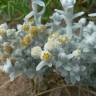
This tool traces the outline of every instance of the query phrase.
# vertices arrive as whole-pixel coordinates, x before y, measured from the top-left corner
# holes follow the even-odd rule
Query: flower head
[[[6,30],[2,28],[0,28],[0,36],[2,36],[2,37],[6,35]]]
[[[42,51],[41,56],[41,60],[48,61],[51,59],[52,55],[49,51]]]
[[[7,44],[4,44],[3,48],[4,52],[6,52],[10,54],[12,53],[13,49],[14,48],[10,45],[8,44],[10,43],[5,43]]]
[[[26,32],[30,31],[29,30],[29,24],[25,23],[22,25],[22,30]]]
[[[29,34],[25,35],[22,39],[21,37],[21,44],[25,46],[27,46],[31,43],[32,39],[31,35]]]
[[[62,35],[61,34],[58,38],[58,41],[62,44],[66,44],[70,41],[69,40],[68,36]]]
[[[42,51],[41,47],[37,46],[35,48],[34,46],[31,50],[31,56],[35,58],[40,58],[41,53]]]
[[[36,26],[32,26],[29,30],[28,32],[30,33],[32,37],[36,37],[38,34],[38,27]]]
[[[61,35],[57,32],[55,32],[49,36],[48,39],[49,40],[55,40]]]
[[[48,40],[48,42],[44,45],[44,49],[47,50],[51,51],[59,47],[60,45],[60,43],[56,40],[55,39],[53,43],[53,40]]]
[[[81,50],[79,49],[77,49],[73,51],[72,55],[77,58],[80,57],[81,54]]]

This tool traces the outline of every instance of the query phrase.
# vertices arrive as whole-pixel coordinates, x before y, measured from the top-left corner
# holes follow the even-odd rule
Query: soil
[[[10,81],[8,76],[5,74],[1,72],[0,73],[0,96],[96,96],[96,92],[88,90],[90,91],[89,93],[87,89],[81,89],[78,95],[78,87],[76,86],[59,87],[57,86],[62,86],[64,82],[60,77],[56,76],[56,73],[54,76],[50,75],[50,76],[46,78],[48,85],[47,84],[48,88],[47,90],[45,87],[44,91],[43,88],[44,87],[41,87],[39,88],[43,90],[43,91],[42,91],[38,93],[36,94],[38,95],[35,94],[36,92],[33,87],[32,80],[29,79],[24,76],[19,76],[12,82]]]

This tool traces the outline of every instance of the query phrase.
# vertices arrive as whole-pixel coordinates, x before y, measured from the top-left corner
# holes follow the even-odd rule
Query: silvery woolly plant
[[[41,23],[41,16],[42,18],[44,11],[45,13],[45,5],[43,1],[41,0],[32,0],[32,8],[33,10],[24,18],[24,22],[23,24],[19,24],[17,25],[17,29],[8,29],[8,27],[6,23],[0,25],[0,65],[1,63],[0,69],[6,73],[9,74],[10,79],[13,80],[15,79],[17,75],[22,73],[31,78],[35,78],[33,77],[38,75],[43,77],[43,73],[47,75],[46,69],[51,69],[55,72],[60,74],[65,79],[67,83],[71,83],[74,84],[79,82],[83,82],[92,84],[92,83],[96,84],[96,70],[96,41],[96,26],[94,22],[92,21],[87,22],[86,18],[81,18],[78,22],[74,22],[73,20],[78,17],[83,15],[84,13],[85,12],[81,12],[74,14],[73,9],[74,11],[74,5],[76,2],[76,0],[60,0],[61,4],[62,4],[63,10],[61,10],[55,9],[55,11],[52,16],[50,16],[51,21],[45,24],[45,25]],[[95,13],[94,13],[87,15],[92,17],[96,15]],[[42,9],[39,13],[38,11],[38,6],[43,8]],[[34,18],[32,22],[30,18]],[[64,21],[63,23],[61,22]]]

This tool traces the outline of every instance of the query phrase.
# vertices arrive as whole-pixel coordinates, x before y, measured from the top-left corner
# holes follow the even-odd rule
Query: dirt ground
[[[17,78],[14,82],[10,82],[8,76],[5,74],[1,72],[0,73],[0,96],[91,96],[96,96],[96,93],[92,91],[91,93],[91,91],[89,92],[82,90],[81,90],[79,95],[78,94],[78,88],[76,87],[68,87],[70,88],[65,87],[63,88],[59,87],[55,88],[55,87],[52,88],[50,87],[51,88],[47,91],[39,93],[41,94],[36,95],[32,84],[32,81],[24,76],[21,76],[17,77]],[[53,81],[50,77],[49,79],[50,81],[49,85],[54,86],[55,85],[51,82],[55,82],[55,78]],[[58,77],[57,79],[59,79]],[[51,89],[53,90],[50,90]]]
[[[32,86],[31,81],[23,76],[18,77],[14,82],[10,82],[8,76],[1,72],[0,73],[0,96],[33,96],[32,93]]]

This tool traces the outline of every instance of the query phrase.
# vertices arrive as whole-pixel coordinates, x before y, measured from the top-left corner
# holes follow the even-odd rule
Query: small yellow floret
[[[56,32],[52,34],[48,37],[48,40],[52,40],[56,39],[61,35],[57,32]]]
[[[23,31],[28,32],[29,30],[29,24],[23,24],[22,27]]]
[[[61,44],[65,44],[69,42],[69,38],[68,37],[64,35],[60,35],[58,38],[58,39]]]
[[[31,43],[32,39],[31,35],[29,34],[25,35],[21,40],[21,44],[27,46]]]
[[[48,40],[48,42],[44,45],[44,49],[47,50],[51,51],[55,49],[56,47],[57,49],[60,45],[60,41],[59,43],[57,40],[52,41],[54,40]]]
[[[42,32],[46,30],[46,26],[43,25],[38,27],[38,31]]]
[[[3,46],[3,51],[8,53],[11,54],[13,50],[13,46],[11,46],[9,42],[4,42],[2,48]]]
[[[7,31],[1,28],[0,29],[0,36],[3,36],[1,37],[5,36],[6,32]]]
[[[13,49],[10,45],[8,46],[4,46],[3,49],[4,51],[11,54],[13,50]]]
[[[74,57],[78,57],[76,58],[80,57],[81,54],[81,50],[79,49],[77,49],[74,51],[73,52]]]
[[[49,51],[43,51],[41,55],[41,59],[45,61],[49,61],[51,59],[52,55]]]
[[[36,37],[38,34],[38,30],[37,26],[33,26],[29,29],[29,33],[33,36],[31,37]]]

